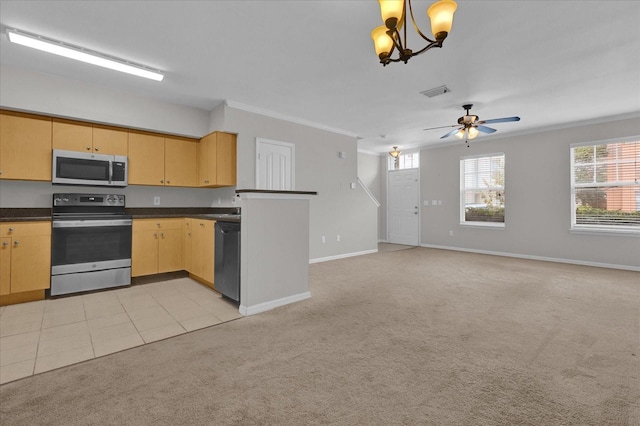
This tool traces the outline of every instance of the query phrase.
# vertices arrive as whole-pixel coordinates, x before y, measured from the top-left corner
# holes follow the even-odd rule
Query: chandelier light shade
[[[394,167],[395,169],[399,169],[399,162],[400,158],[399,157],[402,151],[399,151],[397,146],[392,147],[394,148],[393,151],[390,151],[389,154],[394,160]]]
[[[427,14],[431,22],[431,27],[435,40],[425,36],[416,23],[413,14],[411,0],[379,0],[380,9],[383,25],[373,30],[371,36],[374,42],[374,46],[381,63],[385,66],[391,62],[407,62],[411,57],[421,54],[434,47],[442,47],[442,43],[452,29],[453,15],[458,6],[454,0],[439,0],[428,8]],[[406,25],[407,7],[414,28],[418,35],[428,43],[425,47],[415,52],[407,46],[407,29]],[[392,55],[397,51],[398,56],[393,59]]]
[[[162,81],[164,76],[159,72],[140,65],[83,48],[33,34],[13,29],[7,29],[7,34],[9,41],[18,44],[64,57],[125,73],[157,81]]]

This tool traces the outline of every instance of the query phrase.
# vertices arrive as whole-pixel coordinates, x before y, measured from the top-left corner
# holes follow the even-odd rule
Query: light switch
[[[431,200],[431,202],[433,206],[437,205],[437,200]]]

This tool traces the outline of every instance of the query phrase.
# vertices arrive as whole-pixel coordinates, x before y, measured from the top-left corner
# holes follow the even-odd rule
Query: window
[[[419,155],[418,151],[413,153],[403,154],[398,156],[398,168],[395,167],[395,159],[390,156],[388,158],[388,170],[397,170],[415,168],[419,168]]]
[[[595,144],[572,146],[571,152],[572,229],[596,229],[640,232],[640,141],[599,142]]]
[[[505,175],[504,171],[505,157],[503,153],[487,156],[462,158],[460,162],[461,184],[461,194],[460,211],[461,223],[485,226],[504,227],[505,197],[504,187],[505,183]]]

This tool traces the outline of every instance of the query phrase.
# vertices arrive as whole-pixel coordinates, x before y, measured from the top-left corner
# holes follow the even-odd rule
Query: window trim
[[[465,193],[464,182],[464,171],[462,165],[464,161],[469,159],[502,156],[503,158],[503,169],[504,183],[501,189],[506,192],[506,156],[505,152],[495,152],[493,153],[488,153],[464,156],[461,156],[459,162],[459,175],[460,179],[459,190],[459,221],[460,221],[459,225],[465,227],[485,229],[504,230],[506,227],[506,202],[504,209],[505,213],[503,222],[491,222],[469,221],[465,221],[465,202],[464,197]]]
[[[625,137],[574,143],[570,144],[569,149],[570,158],[569,165],[570,200],[569,204],[570,214],[570,222],[569,230],[571,234],[595,235],[608,236],[640,236],[640,227],[633,227],[618,225],[604,225],[576,224],[576,207],[575,202],[576,192],[576,188],[574,172],[574,164],[575,158],[573,149],[585,146],[605,145],[626,142],[640,141],[640,135],[632,135]]]

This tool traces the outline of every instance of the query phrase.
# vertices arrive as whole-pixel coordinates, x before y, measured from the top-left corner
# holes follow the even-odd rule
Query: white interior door
[[[396,170],[388,172],[388,241],[391,243],[417,246],[419,243],[419,192],[418,169],[407,169],[405,170]]]
[[[256,140],[256,189],[277,190],[295,190],[295,144],[258,138]]]

